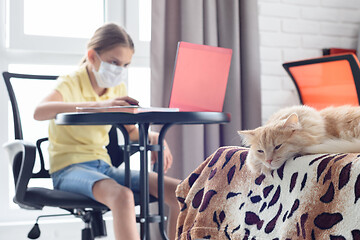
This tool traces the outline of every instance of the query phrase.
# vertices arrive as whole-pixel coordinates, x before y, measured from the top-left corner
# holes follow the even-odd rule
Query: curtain
[[[224,106],[223,111],[231,114],[231,122],[223,125],[196,125],[174,126],[167,132],[166,137],[174,157],[174,164],[167,175],[183,179],[195,169],[204,159],[215,151],[219,146],[232,145],[238,145],[242,142],[236,132],[241,129],[251,129],[257,127],[261,124],[260,62],[259,57],[258,24],[257,1],[249,0],[152,0],[152,29],[151,52],[151,105],[156,106],[168,106],[171,88],[176,50],[178,41],[183,41],[200,44],[231,48],[233,52]]]

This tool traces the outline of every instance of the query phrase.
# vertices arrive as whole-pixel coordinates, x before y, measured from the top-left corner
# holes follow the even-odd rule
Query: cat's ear
[[[243,131],[238,131],[239,136],[240,135],[242,142],[245,146],[250,146],[250,143],[253,138],[255,135],[255,130],[241,130]]]
[[[286,128],[290,128],[294,130],[302,129],[301,128],[301,124],[300,126],[298,115],[296,113],[292,113],[285,121],[284,125],[282,125]]]

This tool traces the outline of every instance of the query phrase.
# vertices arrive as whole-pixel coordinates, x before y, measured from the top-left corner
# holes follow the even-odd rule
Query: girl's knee
[[[118,200],[133,200],[134,196],[132,190],[126,187],[121,186],[116,189],[115,189],[114,193],[114,197]]]
[[[118,206],[127,207],[134,207],[134,196],[132,191],[131,190],[131,189],[121,186],[117,187],[115,187],[112,192],[110,198],[110,208],[113,208]]]

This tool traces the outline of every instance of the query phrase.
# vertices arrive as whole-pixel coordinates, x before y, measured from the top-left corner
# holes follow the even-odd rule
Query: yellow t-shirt
[[[111,161],[105,146],[108,145],[109,141],[108,133],[111,127],[110,125],[86,126],[56,125],[53,119],[49,124],[49,146],[50,168],[50,174],[72,164],[100,159],[110,164],[111,166]],[[105,94],[101,96],[98,96],[93,89],[85,66],[84,66],[71,75],[62,76],[58,78],[59,83],[55,89],[62,95],[64,102],[75,102],[96,101],[100,101],[127,95],[126,87],[124,83],[112,88],[108,88]]]

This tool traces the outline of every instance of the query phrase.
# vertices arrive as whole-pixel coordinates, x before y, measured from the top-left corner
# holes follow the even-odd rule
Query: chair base
[[[85,240],[94,240],[94,238],[92,234],[92,232],[90,228],[87,227],[83,229],[82,232],[82,238],[80,239]]]
[[[103,216],[101,211],[92,211],[94,212],[90,212],[90,222],[92,235],[95,237],[102,237],[107,236],[106,224],[104,220],[103,221]]]
[[[30,231],[27,237],[31,239],[36,239],[40,237],[40,229],[38,223],[39,219],[44,217],[48,217],[67,216],[72,215],[81,219],[85,223],[85,227],[82,231],[82,240],[93,240],[98,237],[107,237],[106,223],[103,219],[103,211],[99,210],[92,210],[90,211],[82,209],[67,209],[71,213],[67,214],[46,215],[42,215],[38,217],[34,226]]]

